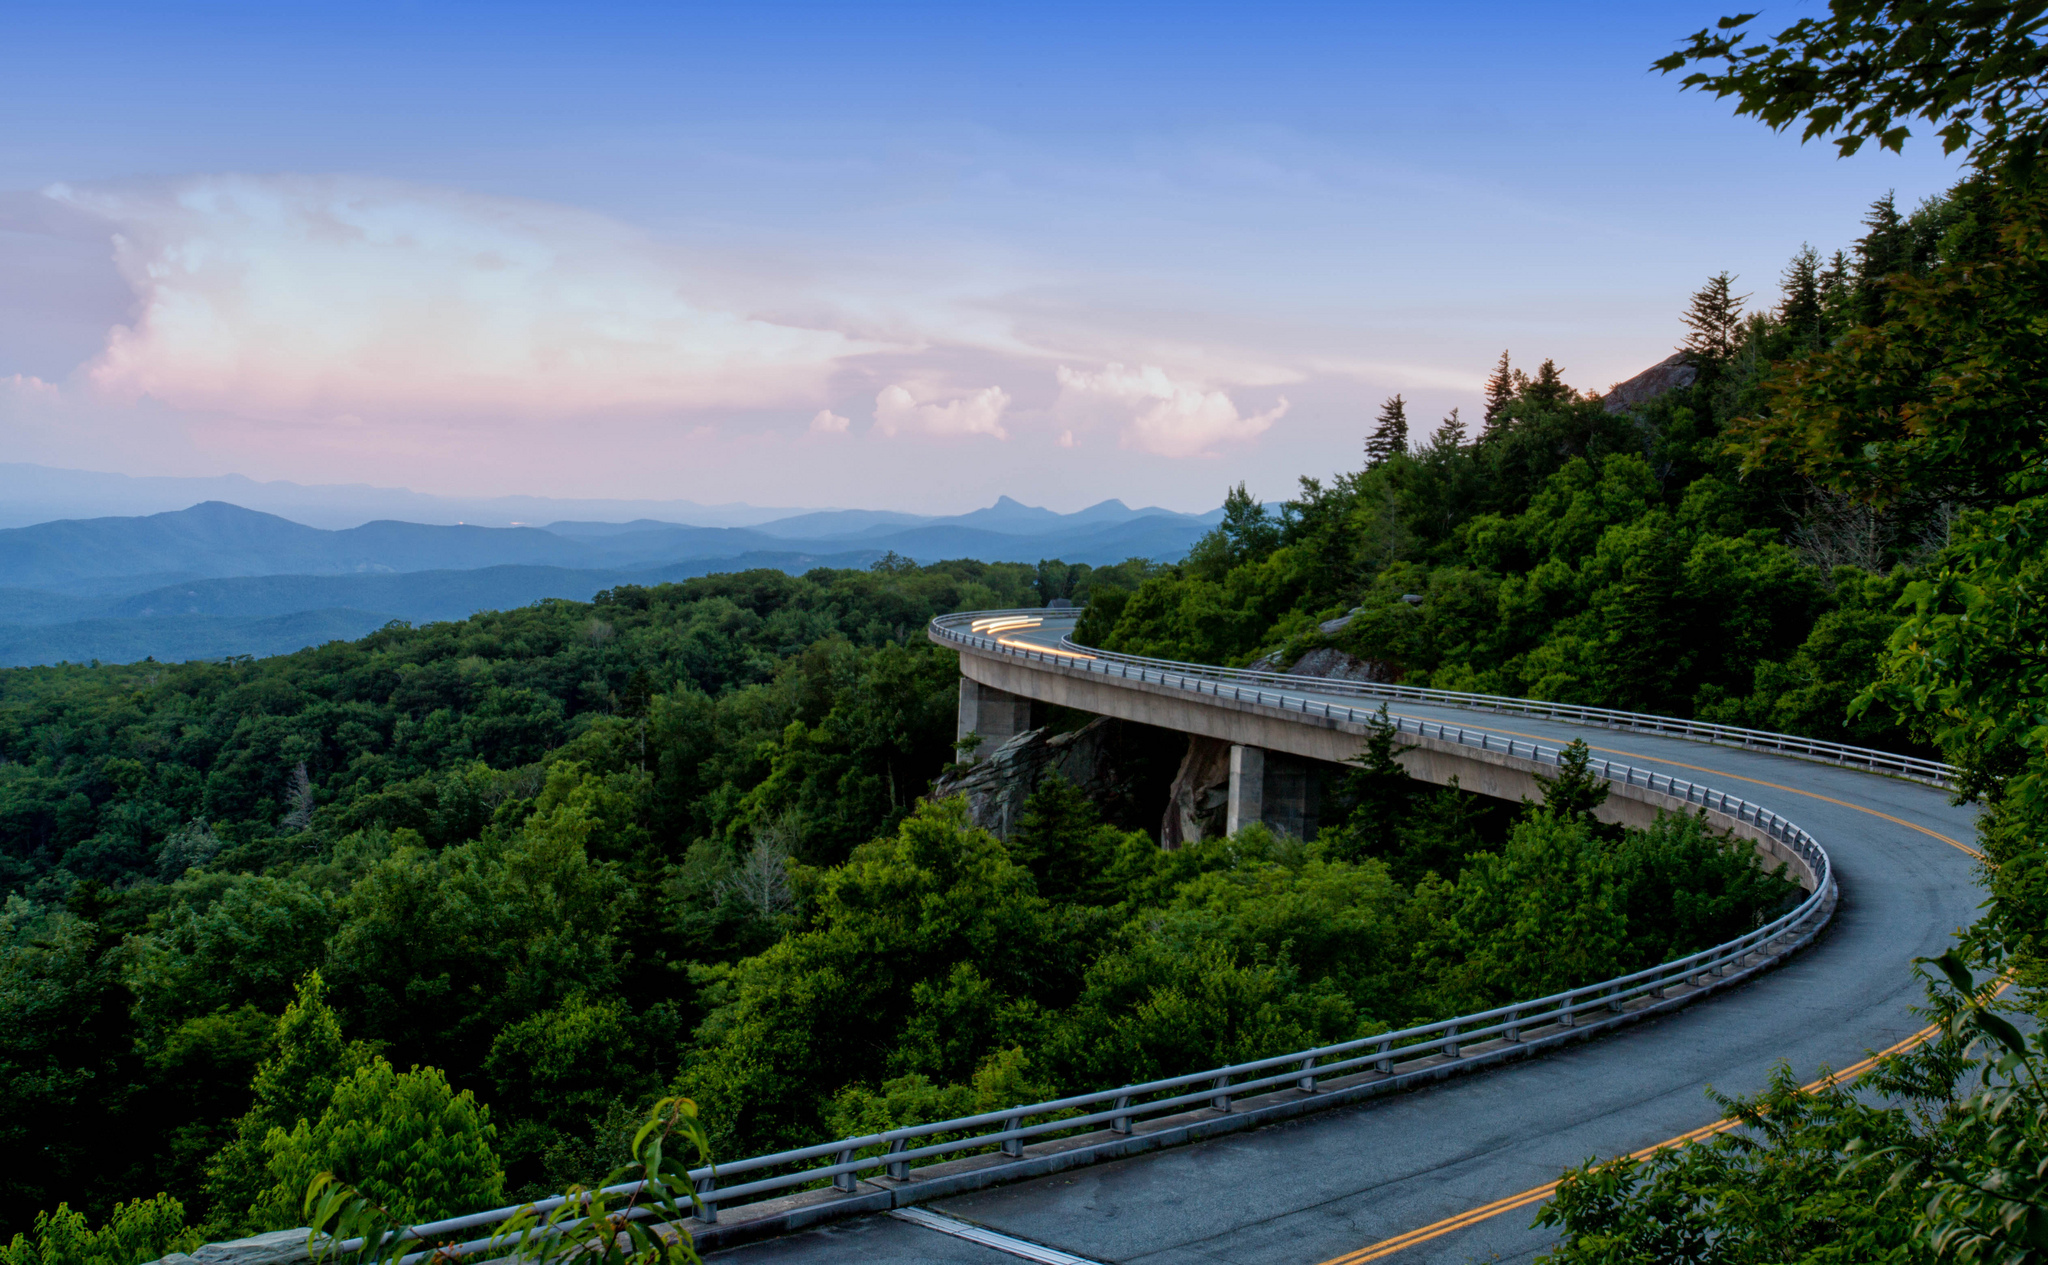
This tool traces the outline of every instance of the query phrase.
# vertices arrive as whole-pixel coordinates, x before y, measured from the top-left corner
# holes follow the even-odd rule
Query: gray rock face
[[[1042,728],[1023,732],[1006,741],[969,770],[940,779],[933,787],[933,798],[966,795],[973,823],[1007,839],[1022,816],[1025,801],[1046,777],[1058,772],[1096,803],[1110,803],[1129,794],[1132,774],[1124,749],[1133,738],[1132,727],[1103,716],[1074,732],[1054,735]]]
[[[1362,682],[1386,682],[1393,678],[1385,665],[1374,661],[1363,660],[1333,647],[1321,647],[1308,651],[1288,669],[1287,675]]]
[[[1688,362],[1686,353],[1676,353],[1633,377],[1613,386],[1603,398],[1604,409],[1611,413],[1622,413],[1643,405],[1669,391],[1691,385],[1697,379],[1697,368]]]
[[[1170,850],[1222,832],[1227,809],[1230,772],[1230,744],[1219,739],[1189,735],[1187,751],[1172,784],[1160,834],[1161,847]]]
[[[1325,635],[1334,635],[1340,632],[1350,624],[1356,616],[1356,611],[1343,616],[1322,622],[1318,626],[1320,632]]]

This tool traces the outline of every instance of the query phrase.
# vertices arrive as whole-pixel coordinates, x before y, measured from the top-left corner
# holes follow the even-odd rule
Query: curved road
[[[940,1201],[924,1207],[1092,1261],[1160,1265],[1302,1265],[1382,1259],[1405,1264],[1530,1260],[1554,1240],[1529,1224],[1538,1204],[1460,1225],[1461,1215],[1548,1182],[1589,1157],[1630,1153],[1706,1125],[1720,1115],[1703,1091],[1754,1092],[1783,1061],[1804,1081],[1900,1042],[1921,1028],[1910,959],[1940,953],[1978,906],[1972,814],[1932,787],[1794,758],[1541,719],[1399,703],[1396,713],[1559,744],[1581,736],[1598,752],[1734,790],[1806,827],[1832,855],[1842,895],[1832,926],[1816,946],[1745,987],[1591,1042],[1406,1094],[1198,1143]],[[720,1265],[933,1262],[1015,1265],[1019,1257],[888,1216],[879,1215],[718,1253]],[[1007,636],[1055,647],[1067,623]],[[1308,679],[1296,695],[1357,705],[1353,697],[1319,696]],[[1420,1230],[1407,1247],[1366,1250]]]

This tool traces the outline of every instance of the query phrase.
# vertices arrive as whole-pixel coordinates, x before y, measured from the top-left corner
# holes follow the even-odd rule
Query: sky
[[[1649,65],[1729,8],[1712,2],[1341,4],[432,4],[11,5],[9,71],[0,86],[0,460],[115,472],[373,483],[448,495],[606,496],[959,512],[1004,494],[1067,511],[1107,498],[1202,511],[1238,481],[1275,500],[1307,476],[1352,469],[1382,400],[1399,392],[1419,433],[1454,407],[1475,418],[1484,378],[1504,348],[1524,368],[1553,357],[1576,387],[1600,391],[1671,353],[1688,294],[1723,268],[1763,305],[1794,250],[1849,246],[1868,202],[1892,189],[1908,207],[1952,184],[1958,169],[1929,143],[1848,158],[1770,131]],[[1768,30],[1813,9],[1765,9]]]

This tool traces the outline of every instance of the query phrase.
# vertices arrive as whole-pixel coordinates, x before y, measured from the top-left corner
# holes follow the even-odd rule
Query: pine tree
[[[1446,449],[1455,449],[1464,446],[1466,435],[1466,426],[1460,418],[1458,408],[1454,408],[1443,420],[1431,440],[1436,447]]]
[[[1889,190],[1884,196],[1874,201],[1862,222],[1867,234],[1856,241],[1859,280],[1874,283],[1905,267],[1909,236],[1904,229],[1904,221],[1896,206],[1895,192]]]
[[[1856,241],[1853,300],[1853,319],[1860,324],[1877,324],[1883,317],[1884,280],[1893,274],[1907,269],[1910,262],[1910,235],[1897,209],[1894,193],[1888,193],[1874,202],[1862,222],[1867,233]]]
[[[1569,402],[1576,397],[1576,392],[1562,379],[1561,371],[1552,359],[1546,358],[1539,367],[1537,374],[1523,383],[1518,392],[1519,396],[1541,407],[1547,407]]]
[[[1693,297],[1681,320],[1692,332],[1678,349],[1703,362],[1717,364],[1732,356],[1742,337],[1742,305],[1749,295],[1736,296],[1732,292],[1733,276],[1725,271],[1711,278]]]
[[[1490,432],[1497,424],[1502,412],[1514,397],[1515,391],[1514,373],[1511,366],[1509,352],[1504,350],[1493,372],[1485,383],[1485,408],[1482,420],[1483,432]]]
[[[1822,346],[1823,314],[1820,294],[1821,276],[1820,257],[1811,245],[1807,243],[1791,258],[1781,279],[1782,297],[1778,313],[1778,321],[1792,338],[1794,347],[1804,350]]]
[[[1405,413],[1405,402],[1399,393],[1384,402],[1376,427],[1366,442],[1364,450],[1365,462],[1368,469],[1378,466],[1394,456],[1406,454],[1408,429]]]
[[[1831,341],[1851,323],[1853,292],[1850,261],[1844,251],[1836,250],[1830,258],[1827,268],[1819,274],[1817,289],[1821,315],[1821,323],[1824,340]]]

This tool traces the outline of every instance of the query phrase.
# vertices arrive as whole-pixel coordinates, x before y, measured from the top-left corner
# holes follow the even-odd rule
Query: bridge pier
[[[964,739],[976,733],[983,739],[979,747],[963,756],[962,763],[978,763],[1010,739],[1043,724],[1043,704],[1035,700],[977,682],[963,675],[960,685],[956,739]]]
[[[1306,761],[1250,745],[1232,745],[1230,752],[1229,802],[1226,812],[1225,834],[1234,836],[1243,826],[1260,821],[1280,833],[1303,839],[1314,838],[1318,824],[1318,788],[1313,770]]]

